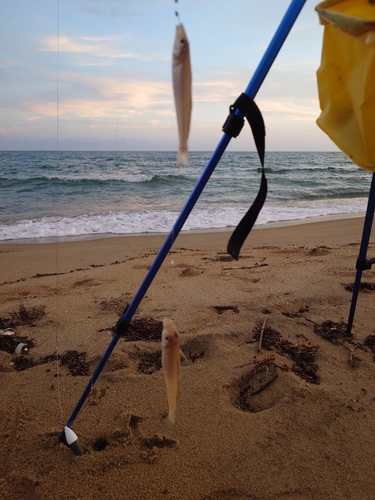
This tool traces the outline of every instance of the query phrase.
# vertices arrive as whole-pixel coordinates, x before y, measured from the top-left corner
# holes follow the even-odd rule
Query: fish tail
[[[188,166],[188,155],[187,151],[183,152],[182,151],[178,151],[177,156],[177,161],[176,159],[177,166]]]
[[[165,422],[166,426],[171,429],[175,428],[176,422],[176,417],[170,414],[166,417]]]

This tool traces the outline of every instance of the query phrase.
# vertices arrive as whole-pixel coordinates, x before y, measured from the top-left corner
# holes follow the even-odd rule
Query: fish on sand
[[[190,58],[190,52],[188,39],[182,23],[176,25],[176,33],[174,42],[172,71],[173,75],[173,88],[178,127],[179,141],[179,148],[176,161],[177,166],[187,166],[188,162],[188,149],[187,142],[189,133],[192,105],[192,94],[191,90],[192,82]]]
[[[164,318],[163,322],[162,341],[162,366],[166,384],[169,409],[169,413],[167,419],[171,424],[175,424],[176,418],[176,414],[180,388],[180,346],[179,337],[174,322],[169,318]]]

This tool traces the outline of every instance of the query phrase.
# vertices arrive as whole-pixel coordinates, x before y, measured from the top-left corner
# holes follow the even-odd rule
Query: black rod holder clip
[[[371,269],[372,266],[375,262],[375,258],[371,258],[373,259],[367,259],[363,261],[362,261],[358,259],[356,265],[356,269],[362,271]]]

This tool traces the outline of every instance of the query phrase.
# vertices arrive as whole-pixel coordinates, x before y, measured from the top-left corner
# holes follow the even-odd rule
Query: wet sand
[[[368,287],[360,293],[351,339],[344,334],[351,301],[350,287],[353,283],[363,225],[362,217],[281,227],[255,229],[249,237],[237,262],[225,253],[229,233],[217,232],[180,235],[138,308],[130,331],[120,339],[72,426],[86,453],[79,457],[59,441],[60,434],[112,338],[113,329],[125,307],[134,297],[165,237],[152,235],[45,244],[0,245],[0,330],[12,329],[15,335],[0,335],[0,432],[0,498],[9,499],[229,499],[338,499],[369,500],[374,498],[375,437],[375,368],[373,348],[375,344],[374,271],[365,271],[362,280]],[[182,349],[186,358],[181,363],[181,392],[175,429],[168,428],[163,421],[168,411],[166,389],[160,365],[161,320],[166,316],[173,317],[180,334]],[[14,348],[21,342],[26,344],[20,354],[14,355]],[[375,246],[370,242],[368,257],[374,256]]]

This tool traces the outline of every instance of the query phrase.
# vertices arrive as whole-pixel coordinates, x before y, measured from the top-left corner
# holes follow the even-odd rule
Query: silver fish
[[[177,166],[186,166],[188,163],[188,149],[187,142],[189,133],[192,107],[192,94],[191,90],[192,82],[189,44],[186,33],[182,24],[176,25],[176,33],[173,50],[173,62],[172,66],[173,80],[173,87],[179,135],[179,148],[176,161]]]
[[[177,407],[179,397],[180,385],[180,348],[179,337],[174,322],[169,318],[163,318],[162,345],[162,366],[166,384],[169,408],[168,420],[171,424],[175,424]]]

